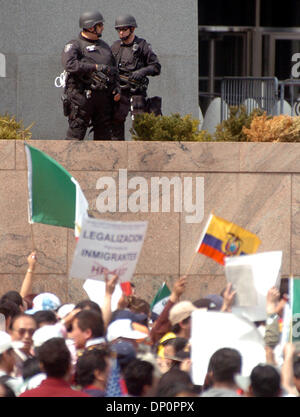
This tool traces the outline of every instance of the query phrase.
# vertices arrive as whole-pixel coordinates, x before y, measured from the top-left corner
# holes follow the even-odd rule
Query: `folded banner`
[[[171,292],[165,282],[164,282],[159,289],[156,294],[150,306],[151,311],[159,315],[160,315],[164,308],[170,296]]]
[[[235,224],[214,215],[210,214],[207,224],[203,232],[196,251],[205,255],[211,258],[222,265],[224,265],[224,258],[230,256],[235,256],[255,253],[261,242],[259,238],[254,234],[246,230]]]
[[[41,223],[45,224],[65,227],[73,229],[77,238],[80,233],[80,229],[83,215],[87,213],[88,207],[88,203],[77,181],[59,164],[52,158],[43,152],[25,143],[25,149],[27,158],[28,172],[29,212],[29,223]]]

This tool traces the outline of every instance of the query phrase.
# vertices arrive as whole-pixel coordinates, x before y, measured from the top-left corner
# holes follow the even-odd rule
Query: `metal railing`
[[[279,80],[280,96],[280,114],[284,114],[284,106],[285,102],[289,104],[291,108],[290,109],[290,115],[292,116],[296,115],[300,115],[300,80],[294,79],[288,79],[280,81]]]
[[[279,83],[277,77],[224,77],[221,82],[221,122],[229,117],[229,106],[236,106],[245,105],[247,112],[250,113],[255,108],[259,108],[271,115],[276,115],[278,112],[277,106],[278,100],[278,89]]]

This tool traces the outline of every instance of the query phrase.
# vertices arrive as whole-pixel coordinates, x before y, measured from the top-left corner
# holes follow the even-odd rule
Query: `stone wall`
[[[127,169],[128,179],[138,176],[145,178],[150,185],[151,177],[167,177],[171,179],[177,176],[182,180],[186,177],[204,177],[204,219],[198,224],[186,223],[186,212],[174,212],[171,204],[171,212],[145,213],[106,213],[102,217],[121,220],[148,220],[148,231],[134,278],[138,294],[150,301],[161,283],[165,280],[171,286],[174,280],[188,270],[196,244],[210,212],[232,221],[258,235],[262,242],[259,251],[283,250],[282,276],[300,275],[300,212],[299,208],[300,192],[300,145],[283,143],[182,143],[160,142],[85,142],[33,140],[29,143],[47,153],[65,167],[79,182],[95,216],[101,217],[96,208],[96,200],[100,192],[95,185],[100,176],[112,176],[118,183],[119,169]],[[75,246],[74,234],[72,230],[39,224],[29,225],[27,211],[27,173],[23,141],[1,140],[0,148],[0,295],[11,289],[19,290],[27,268],[26,259],[34,244],[38,251],[38,262],[34,279],[34,292],[50,291],[55,293],[65,302],[79,300],[87,296],[82,289],[83,281],[68,278],[68,272],[72,259]],[[225,286],[224,268],[205,256],[198,254],[195,258],[189,273],[185,297],[194,300],[206,294],[218,292]]]

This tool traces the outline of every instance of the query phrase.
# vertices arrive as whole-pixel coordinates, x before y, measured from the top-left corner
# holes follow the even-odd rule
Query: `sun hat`
[[[52,338],[60,337],[64,338],[62,330],[56,325],[46,325],[37,329],[34,333],[32,339],[33,337],[33,344],[35,348],[39,347],[45,342]]]
[[[33,300],[33,308],[29,310],[25,310],[27,314],[33,314],[38,311],[45,310],[51,310],[55,311],[56,310],[61,306],[61,302],[60,300],[55,294],[47,292],[43,292],[45,293],[38,294]]]
[[[188,301],[181,301],[174,305],[171,309],[169,313],[169,320],[173,326],[174,325],[177,324],[189,317],[190,317],[193,311],[197,310],[197,307],[194,306],[192,302]]]
[[[146,339],[149,335],[149,331],[146,326],[140,325],[142,324],[132,322],[130,319],[117,319],[110,324],[107,329],[107,333],[106,337],[108,342],[111,342],[119,338],[124,338],[128,339],[141,340]]]

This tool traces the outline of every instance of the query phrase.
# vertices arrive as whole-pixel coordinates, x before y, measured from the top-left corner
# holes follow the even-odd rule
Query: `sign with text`
[[[104,281],[106,273],[110,275],[118,274],[120,283],[130,281],[134,273],[143,244],[147,228],[147,221],[133,222],[109,221],[105,220],[85,217],[83,221],[81,232],[77,243],[70,272],[70,277],[82,279],[92,279]]]

